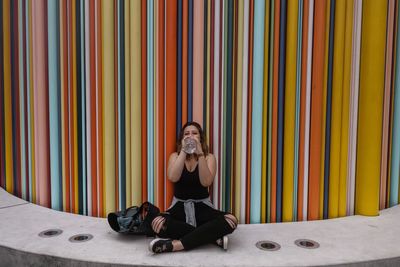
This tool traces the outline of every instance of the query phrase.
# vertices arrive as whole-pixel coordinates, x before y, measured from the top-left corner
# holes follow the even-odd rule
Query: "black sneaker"
[[[171,252],[173,251],[172,239],[168,239],[156,238],[150,242],[149,247],[150,252],[156,253]]]
[[[229,249],[228,248],[228,237],[226,236],[224,236],[220,238],[215,241],[218,246],[225,250]]]

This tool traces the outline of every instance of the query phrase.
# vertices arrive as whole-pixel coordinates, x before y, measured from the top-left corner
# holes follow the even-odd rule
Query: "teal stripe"
[[[29,170],[29,201],[32,202],[33,200],[32,191],[33,193],[33,187],[32,178],[33,174],[32,165],[32,143],[33,141],[31,137],[32,131],[32,124],[30,116],[30,110],[31,106],[30,103],[31,99],[30,90],[30,78],[31,74],[30,65],[29,57],[30,59],[29,42],[29,36],[30,38],[29,31],[29,7],[31,4],[29,0],[26,0],[26,14],[25,18],[26,28],[26,41],[27,39],[26,48],[26,55],[27,61],[26,59],[27,77],[27,112],[28,130],[27,128],[28,134],[28,150],[29,156],[28,154]]]
[[[269,53],[270,51],[269,58],[270,62],[269,63],[269,75],[268,94],[269,92],[268,101],[268,163],[267,172],[268,170],[267,193],[267,223],[271,222],[271,196],[272,162],[272,114],[273,108],[272,110],[273,96],[272,92],[273,90],[273,76],[274,42],[274,5],[275,1],[271,1],[270,16],[270,45],[269,43],[270,48]]]
[[[298,171],[299,149],[299,139],[300,117],[300,105],[301,83],[301,70],[302,53],[301,55],[302,49],[302,29],[303,7],[303,0],[299,0],[298,15],[298,24],[297,47],[297,66],[296,89],[296,101],[295,134],[294,161],[294,173],[293,204],[293,220],[297,221],[297,207],[298,185]]]
[[[86,134],[87,136],[86,127],[87,122],[86,119],[86,93],[85,95],[86,87],[86,80],[85,55],[86,50],[85,49],[85,12],[84,1],[80,1],[80,26],[81,30],[80,34],[81,48],[81,70],[82,74],[81,81],[81,104],[82,118],[81,122],[82,134],[81,141],[82,139],[82,175],[83,173],[82,179],[83,209],[83,214],[86,215],[88,214],[87,209],[87,155]]]
[[[153,14],[154,4],[153,0],[148,0],[147,3],[147,87],[147,125],[148,133],[147,137],[148,147],[147,155],[148,183],[148,200],[154,204],[154,142],[153,144],[154,136],[154,108],[153,104],[154,94],[154,87],[153,82],[154,72],[153,74],[154,66],[154,57],[153,52],[154,43],[153,45],[154,18]]]
[[[264,33],[265,5],[265,1],[259,0],[255,0],[254,5],[254,39],[253,62],[253,83],[252,106],[252,128],[251,171],[251,200],[250,223],[260,223],[261,217],[261,183],[262,137],[262,123],[263,91],[263,83],[264,39]]]
[[[60,143],[61,145],[60,134],[60,108],[59,59],[58,55],[59,50],[58,45],[59,45],[58,30],[59,29],[58,22],[58,18],[59,8],[58,1],[48,1],[48,53],[49,75],[49,117],[50,123],[49,127],[50,131],[50,164],[51,186],[51,205],[52,209],[61,210],[62,206],[60,195],[62,196],[60,179],[61,175],[61,150]]]
[[[23,22],[22,5],[22,0],[18,0],[18,4],[19,8],[18,11],[18,16],[19,46],[19,85],[20,107],[19,105],[20,111],[20,137],[21,145],[20,149],[21,153],[21,176],[22,198],[26,199],[27,195],[26,188],[26,154],[25,131],[26,133],[25,125],[24,102],[25,98],[24,93],[25,84],[24,75],[23,50],[23,29],[22,29],[24,21]]]
[[[396,63],[394,97],[394,102],[393,123],[394,123],[392,131],[392,156],[391,160],[390,181],[390,187],[389,206],[391,207],[398,204],[399,186],[400,159],[400,103],[400,36],[399,38],[400,30],[400,20],[398,19],[397,31]]]

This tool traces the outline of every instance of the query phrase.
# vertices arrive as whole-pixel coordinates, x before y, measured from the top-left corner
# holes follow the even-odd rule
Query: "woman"
[[[214,209],[209,196],[208,187],[213,183],[216,172],[216,160],[214,155],[208,152],[205,135],[200,125],[195,122],[188,122],[181,129],[177,143],[177,152],[171,153],[168,164],[168,179],[174,183],[174,197],[171,206],[166,213],[156,217],[152,222],[151,226],[156,235],[162,238],[157,238],[152,241],[149,246],[149,250],[154,253],[158,253],[185,250],[189,250],[201,245],[209,243],[216,243],[220,246],[226,249],[228,240],[226,235],[232,233],[237,226],[238,221],[234,215]],[[190,152],[191,143],[196,144]]]

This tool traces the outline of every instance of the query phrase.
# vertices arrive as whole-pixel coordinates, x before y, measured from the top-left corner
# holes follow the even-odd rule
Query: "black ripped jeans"
[[[191,225],[186,223],[186,219],[183,202],[178,202],[170,209],[165,213],[159,215],[163,216],[166,219],[160,231],[157,235],[163,238],[168,238],[180,240],[185,250],[189,250],[202,245],[214,242],[225,235],[232,233],[234,230],[225,219],[224,215],[230,213],[223,212],[212,208],[202,203],[195,203],[195,212],[197,228]]]

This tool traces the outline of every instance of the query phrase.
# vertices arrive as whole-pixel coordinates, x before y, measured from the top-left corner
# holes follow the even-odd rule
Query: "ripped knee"
[[[229,225],[233,230],[236,229],[237,225],[238,225],[238,221],[236,217],[234,215],[230,214],[226,214],[224,215],[225,219]]]
[[[157,234],[160,232],[164,225],[166,220],[166,218],[162,216],[158,216],[154,218],[151,224],[151,226],[154,232]]]

